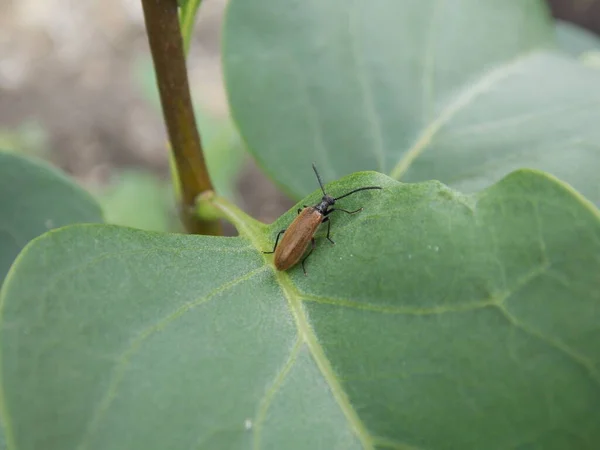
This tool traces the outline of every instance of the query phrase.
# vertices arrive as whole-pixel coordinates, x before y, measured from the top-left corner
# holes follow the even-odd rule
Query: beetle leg
[[[321,222],[323,223],[327,222],[328,225],[327,230],[327,234],[326,238],[333,244],[335,244],[335,243],[330,237],[330,231],[331,223],[328,216]]]
[[[315,240],[313,237],[311,240],[311,249],[308,254],[304,257],[301,264],[302,264],[303,271],[306,277],[307,273],[305,269],[305,262],[307,258],[308,258],[315,248],[316,246]]]
[[[278,242],[281,236],[286,230],[287,229],[284,229],[280,231],[279,232],[277,235],[274,247],[273,246],[273,251],[267,252],[262,252],[265,254],[270,254],[274,253],[276,248],[278,244]]]
[[[301,212],[302,210],[300,207],[297,211],[298,216]]]
[[[350,211],[338,208],[334,208],[328,211],[327,210],[327,215],[335,211],[340,211],[344,212],[348,214],[354,214],[359,212],[363,210],[362,206],[361,208],[358,209],[354,211]]]

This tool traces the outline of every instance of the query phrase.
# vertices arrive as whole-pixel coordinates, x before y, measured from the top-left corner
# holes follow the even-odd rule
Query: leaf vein
[[[323,137],[322,122],[319,118],[318,109],[314,106],[305,80],[302,76],[304,72],[299,68],[295,62],[289,55],[285,55],[288,62],[292,70],[291,71],[299,86],[299,92],[303,92],[303,97],[306,109],[306,115],[313,132],[313,142],[318,150],[317,154],[324,157],[321,161],[326,165],[325,169],[331,173],[333,169],[331,162]]]
[[[306,301],[343,307],[358,310],[363,310],[392,315],[432,315],[470,311],[485,308],[495,305],[497,301],[495,297],[491,297],[485,300],[476,302],[469,302],[461,304],[451,305],[444,305],[427,308],[407,306],[400,306],[378,305],[356,301],[325,297],[308,294],[301,294],[299,298]]]
[[[96,408],[89,423],[86,427],[86,431],[78,448],[80,450],[86,449],[90,439],[93,435],[116,396],[120,384],[123,378],[126,369],[132,358],[140,349],[143,343],[153,335],[184,314],[191,309],[210,300],[216,296],[225,292],[240,283],[248,280],[266,269],[266,266],[262,266],[216,288],[201,298],[191,301],[181,306],[164,318],[142,331],[119,356],[104,395],[98,403]]]
[[[374,442],[378,447],[383,448],[388,448],[394,450],[419,450],[419,447],[417,447],[386,438],[382,437],[375,437]]]
[[[432,7],[431,18],[427,32],[426,43],[423,61],[423,73],[422,78],[423,82],[422,101],[423,114],[425,121],[429,121],[433,111],[434,85],[435,59],[435,38],[437,29],[435,25],[440,11],[443,0],[436,0]]]
[[[596,368],[592,361],[577,352],[566,344],[558,339],[551,338],[540,331],[527,325],[521,321],[508,310],[504,304],[498,304],[497,307],[509,322],[526,333],[540,340],[552,348],[561,353],[581,367],[586,371],[594,383],[600,387],[600,374]]]
[[[369,433],[351,404],[320,344],[307,318],[301,301],[300,294],[292,283],[287,273],[274,270],[276,279],[287,301],[293,316],[300,336],[307,345],[309,351],[321,373],[325,381],[328,385],[334,398],[355,434],[365,449],[370,450],[374,449]],[[221,202],[225,214],[238,227],[238,231],[246,236],[258,249],[262,241],[256,228],[251,226],[246,226],[238,209],[224,206],[225,202]],[[273,267],[268,264],[264,267]]]
[[[385,172],[383,137],[381,126],[381,121],[376,107],[372,90],[372,86],[368,78],[367,70],[357,45],[358,27],[358,8],[361,2],[354,0],[350,9],[350,26],[348,27],[349,35],[349,40],[356,69],[355,73],[361,90],[365,106],[365,110],[370,133],[375,145],[372,148],[374,154],[379,166],[378,171]]]
[[[300,294],[292,284],[287,274],[283,272],[277,272],[276,276],[292,312],[301,336],[306,343],[311,354],[324,379],[328,385],[334,398],[355,434],[365,449],[371,450],[374,449],[371,436],[357,414],[333,369],[310,324],[303,307]]]
[[[488,92],[500,82],[517,71],[522,61],[530,53],[524,53],[519,55],[507,62],[483,74],[476,83],[469,86],[457,95],[440,113],[434,120],[432,120],[417,138],[415,142],[404,154],[400,160],[390,173],[390,176],[395,179],[399,179],[407,171],[410,166],[430,144],[441,128],[454,118],[457,114],[470,105],[481,95]]]
[[[256,450],[260,449],[260,442],[263,424],[270,406],[275,395],[281,387],[285,379],[295,363],[304,343],[304,342],[299,335],[291,350],[287,360],[275,378],[272,384],[259,403],[259,408],[254,420],[255,426],[253,448]]]

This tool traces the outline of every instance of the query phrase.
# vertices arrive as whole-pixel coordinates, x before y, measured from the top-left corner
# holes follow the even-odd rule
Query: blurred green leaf
[[[194,25],[198,10],[202,0],[179,0],[180,14],[180,23],[182,36],[186,55],[189,53],[189,49],[193,34]]]
[[[357,170],[375,169],[407,182],[438,179],[464,192],[476,192],[518,168],[530,167],[548,171],[570,183],[600,205],[600,126],[600,73],[550,50],[556,48],[555,31],[544,2],[532,0],[461,0],[442,2],[436,0],[295,2],[231,0],[224,25],[224,69],[232,114],[248,147],[271,177],[297,198],[315,185],[310,172],[302,169],[314,161],[329,180]]]
[[[205,155],[211,178],[216,190],[220,195],[233,201],[237,200],[236,193],[236,182],[245,162],[246,154],[243,143],[233,124],[230,120],[212,116],[202,109],[196,109],[196,115],[205,149]]]
[[[17,127],[0,129],[0,150],[19,154],[27,156],[43,157],[46,155],[48,147],[48,138],[47,133],[41,124],[34,120],[26,120]]]
[[[98,206],[89,195],[54,168],[42,162],[0,150],[0,288],[11,265],[23,247],[33,239],[51,229],[74,223],[89,222],[102,222],[102,214]],[[6,445],[3,425],[0,429],[0,449],[6,449]],[[3,421],[4,411],[0,411],[0,420]]]
[[[595,450],[600,447],[600,256],[600,211],[564,184],[537,172],[519,171],[477,195],[462,195],[436,182],[405,185],[373,172],[358,173],[326,186],[333,196],[362,185],[382,185],[383,191],[365,191],[339,201],[341,208],[365,207],[358,216],[332,215],[334,247],[322,238],[307,264],[307,278],[297,266],[287,273],[275,272],[263,251],[271,246],[276,232],[296,217],[293,209],[269,228],[236,211],[230,212],[244,237],[231,238],[161,234],[110,226],[74,226],[46,234],[25,249],[0,294],[2,395],[9,443],[20,450],[45,449],[295,449],[319,450],[364,448],[498,450],[510,449]],[[323,194],[316,190],[301,203],[312,204]]]
[[[0,151],[0,286],[13,261],[22,248],[31,240],[49,230],[70,224],[86,222],[103,222],[102,215],[99,207],[91,196],[54,168],[42,162],[5,152]]]
[[[103,208],[106,223],[114,224],[132,227],[150,231],[173,231],[175,226],[175,211],[174,198],[171,187],[152,174],[147,172],[130,170],[121,172],[113,176],[111,183],[101,192],[96,195]]]

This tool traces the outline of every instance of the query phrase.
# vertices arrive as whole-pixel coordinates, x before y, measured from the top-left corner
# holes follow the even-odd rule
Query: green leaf
[[[315,185],[309,171],[298,171],[314,160],[328,180],[369,167],[405,181],[439,180],[464,192],[478,192],[517,168],[530,167],[548,171],[570,183],[600,205],[600,186],[597,175],[600,168],[600,110],[600,72],[549,50],[555,46],[555,32],[543,1],[529,0],[462,0],[441,2],[437,0],[389,0],[376,2],[316,1],[281,2],[277,0],[231,1],[226,18],[224,33],[224,67],[232,113],[249,148],[272,178],[297,197]]]
[[[48,155],[49,146],[48,144],[49,138],[47,130],[36,119],[28,119],[21,123],[16,127],[4,128],[0,128],[0,151],[5,151],[25,156],[29,156],[43,158]]]
[[[135,171],[130,170],[121,172],[113,178],[112,182],[101,192],[96,195],[102,205],[106,223],[115,224],[153,231],[175,231],[175,213],[174,196],[169,185],[163,182],[151,173],[139,170]]]
[[[334,196],[363,185],[381,185],[385,190],[361,192],[339,201],[339,208],[365,207],[359,215],[332,214],[334,247],[322,238],[307,263],[308,277],[298,266],[285,273],[273,271],[268,251],[277,232],[296,216],[293,209],[270,228],[251,220],[235,209],[227,209],[243,237],[231,238],[161,234],[104,225],[78,225],[51,232],[31,243],[21,254],[1,293],[1,349],[2,406],[7,422],[9,444],[15,449],[259,449],[495,449],[594,450],[600,447],[600,212],[567,185],[538,172],[518,171],[477,195],[462,195],[436,182],[403,184],[372,172],[358,173],[326,186]],[[311,204],[323,195],[316,191],[299,204]]]
[[[180,23],[182,36],[186,55],[188,54],[193,33],[194,25],[197,13],[201,3],[201,0],[178,0],[178,4],[180,8]]]
[[[583,28],[568,22],[561,21],[557,21],[556,28],[556,39],[561,48],[568,53],[576,57],[580,57],[587,52],[600,51],[600,38],[595,34]]]
[[[236,200],[237,196],[236,183],[246,161],[246,154],[244,145],[234,125],[229,118],[220,118],[210,114],[205,110],[199,108],[195,110],[199,128],[202,134],[202,141],[205,146],[205,154],[210,175],[216,191],[222,196],[232,201]]]
[[[54,168],[35,160],[0,151],[0,286],[14,259],[24,246],[32,239],[51,229],[74,223],[89,222],[102,222],[102,213],[92,197]]]
[[[102,214],[94,200],[84,191],[55,169],[38,161],[2,151],[0,151],[0,288],[8,271],[16,256],[29,241],[51,229],[78,222],[102,222]],[[5,449],[6,445],[3,425],[0,429],[0,449]]]

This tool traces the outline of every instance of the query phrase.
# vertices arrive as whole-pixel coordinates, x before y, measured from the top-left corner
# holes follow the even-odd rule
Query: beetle
[[[362,211],[362,207],[354,211],[349,211],[339,208],[332,208],[336,201],[360,191],[383,188],[378,186],[368,186],[355,189],[341,196],[335,198],[326,193],[320,176],[314,164],[311,164],[323,193],[321,201],[313,206],[305,206],[297,211],[298,215],[287,229],[279,231],[272,251],[262,253],[269,254],[274,254],[274,263],[277,270],[284,271],[294,266],[305,253],[310,242],[311,249],[302,260],[302,268],[306,276],[305,262],[315,248],[315,240],[314,235],[321,224],[327,222],[328,226],[326,239],[335,244],[330,235],[331,223],[328,216],[335,211],[341,211],[351,215]],[[278,246],[282,234],[283,238]]]

